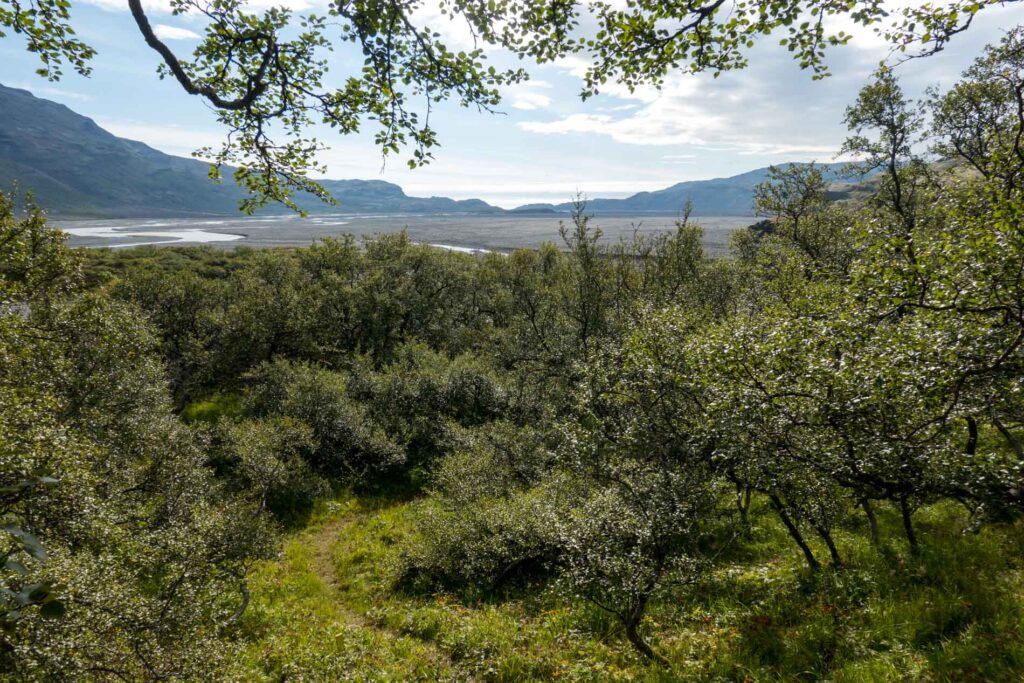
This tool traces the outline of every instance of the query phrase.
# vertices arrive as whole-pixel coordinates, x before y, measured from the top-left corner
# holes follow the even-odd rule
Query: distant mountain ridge
[[[505,210],[478,199],[457,200],[444,197],[417,198],[407,196],[399,185],[380,180],[320,180],[319,182],[339,201],[340,207],[329,207],[315,199],[320,206],[310,205],[314,200],[309,200],[306,207],[312,210],[349,211],[357,212],[468,213],[501,213]]]
[[[769,178],[769,168],[760,168],[731,177],[682,182],[658,191],[642,192],[623,199],[589,199],[586,203],[587,213],[600,214],[614,213],[621,214],[664,213],[680,212],[691,201],[694,216],[753,216],[753,194],[755,186]],[[818,164],[827,182],[834,184],[848,180],[844,173],[849,165],[844,163]],[[574,207],[571,202],[559,204],[530,204],[516,210],[553,210],[559,212],[569,211]],[[790,167],[793,163],[782,163],[779,167]]]
[[[227,176],[223,184],[210,182],[206,162],[165,154],[143,143],[114,136],[89,119],[60,104],[37,97],[27,91],[0,85],[0,189],[6,191],[16,186],[20,192],[31,191],[37,202],[51,213],[65,216],[133,218],[140,217],[177,217],[235,214],[243,194]],[[752,216],[753,188],[768,177],[768,168],[761,168],[731,177],[682,182],[658,191],[642,192],[623,199],[589,199],[586,210],[595,214],[679,213],[690,200],[695,216]],[[568,213],[573,204],[531,204],[507,211],[478,199],[458,200],[445,197],[409,197],[398,185],[380,180],[320,180],[339,203],[332,207],[308,196],[298,198],[300,205],[311,212],[465,214],[507,213],[525,215]],[[839,181],[842,164],[823,164],[828,181]],[[263,211],[282,212],[284,208],[272,205]]]

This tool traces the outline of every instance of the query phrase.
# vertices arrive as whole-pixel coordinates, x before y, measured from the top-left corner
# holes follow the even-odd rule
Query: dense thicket
[[[246,567],[269,552],[273,523],[294,523],[334,485],[425,493],[415,543],[406,546],[395,589],[495,596],[509,586],[548,587],[612,613],[637,651],[659,660],[642,635],[646,607],[661,594],[694,584],[749,533],[751,500],[764,500],[778,517],[810,572],[841,571],[846,559],[836,530],[857,529],[881,546],[878,512],[896,510],[910,552],[929,544],[914,522],[920,507],[948,501],[969,511],[968,531],[1016,519],[1024,508],[1024,448],[1021,443],[1024,318],[1024,120],[1024,33],[1017,29],[991,49],[946,93],[933,93],[924,117],[886,71],[864,89],[846,116],[854,135],[846,145],[876,171],[871,197],[861,204],[829,204],[821,175],[813,165],[780,168],[757,193],[757,208],[768,220],[735,236],[732,258],[706,259],[699,228],[683,218],[674,232],[607,245],[581,208],[562,232],[562,246],[470,257],[417,245],[401,235],[331,241],[297,250],[141,249],[87,253],[83,286],[76,260],[36,211],[17,219],[8,201],[1,204],[0,443],[6,524],[4,663],[18,677],[196,678],[208,673],[248,598]],[[926,135],[942,163],[916,157]]]
[[[128,680],[199,677],[222,656],[217,633],[244,601],[244,574],[252,560],[272,551],[269,523],[246,500],[228,495],[208,466],[204,437],[181,422],[172,411],[157,338],[141,310],[112,298],[80,291],[77,257],[63,246],[63,235],[48,228],[38,209],[16,219],[9,200],[0,198],[0,248],[4,251],[0,276],[0,451],[2,458],[0,497],[3,512],[2,669],[15,680],[108,678]]]

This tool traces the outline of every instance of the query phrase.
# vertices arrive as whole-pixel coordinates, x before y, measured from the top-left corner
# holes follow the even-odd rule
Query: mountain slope
[[[0,86],[0,188],[9,190],[16,184],[20,191],[32,191],[38,203],[53,213],[69,215],[127,217],[235,213],[243,193],[229,180],[219,186],[207,178],[208,165],[202,161],[167,155],[144,144],[114,136],[92,121],[64,106],[32,95],[27,91]],[[329,207],[309,197],[299,202],[310,211],[462,213],[496,212],[502,211],[479,200],[458,201],[440,197],[422,198],[408,197],[398,185],[376,180],[330,180],[323,183],[339,202],[338,207]]]
[[[80,116],[62,105],[35,97],[28,92],[0,86],[0,187],[10,188],[16,181],[20,190],[33,192],[38,202],[53,212],[76,212],[88,214],[132,215],[178,211],[185,214],[228,211],[240,196],[234,187],[211,185],[206,176],[206,165],[201,162],[163,154],[141,143],[118,138],[105,131],[88,118]]]

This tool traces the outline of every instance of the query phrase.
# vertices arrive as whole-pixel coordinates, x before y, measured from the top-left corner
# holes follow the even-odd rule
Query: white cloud
[[[570,56],[559,58],[553,62],[553,66],[566,73],[582,80],[585,76],[589,68],[591,63],[582,57],[570,55]]]
[[[920,0],[886,0],[881,4],[889,16],[870,26],[865,26],[857,22],[848,14],[842,14],[824,18],[823,24],[826,31],[833,34],[842,31],[852,37],[848,45],[858,50],[884,54],[891,50],[891,45],[883,36],[884,31],[891,28],[902,20],[902,10],[909,7],[922,6]]]
[[[9,87],[19,89],[27,90],[38,97],[53,98],[59,100],[71,100],[79,102],[83,102],[92,101],[94,98],[90,95],[80,93],[46,85],[46,80],[40,79],[39,82],[11,81],[3,83]]]
[[[418,27],[425,28],[440,35],[439,40],[452,50],[470,50],[478,47],[478,43],[470,26],[464,18],[441,14],[439,6],[435,3],[427,3],[415,8],[410,17],[411,21]]]
[[[801,160],[807,157],[813,157],[820,161],[831,161],[840,148],[835,145],[826,145],[791,143],[775,143],[742,141],[731,147],[726,147],[726,151],[731,151],[743,156],[759,156],[800,157]]]
[[[632,145],[660,146],[669,145],[700,145],[707,151],[732,153],[746,156],[813,157],[825,160],[832,157],[838,150],[840,140],[823,139],[816,133],[809,135],[793,124],[792,111],[787,108],[775,109],[755,96],[727,108],[720,105],[732,95],[710,94],[698,98],[682,97],[666,94],[660,99],[624,117],[616,117],[609,114],[575,113],[553,121],[525,121],[518,124],[525,131],[542,134],[593,134],[607,136],[617,142]],[[692,159],[695,155],[668,155],[661,158],[675,162]]]
[[[214,130],[198,130],[186,128],[175,124],[157,125],[142,122],[111,119],[97,119],[97,124],[116,136],[145,143],[166,153],[182,156],[190,156],[193,151],[206,146],[218,148],[226,137]]]
[[[504,88],[504,96],[513,108],[526,111],[544,109],[550,106],[552,102],[551,96],[537,90],[544,89],[551,90],[552,84],[542,80],[531,80]]]
[[[847,134],[842,123],[844,109],[883,58],[889,54],[888,46],[871,27],[858,26],[847,16],[829,18],[827,29],[852,33],[851,49],[830,50],[826,58],[836,76],[820,82],[812,81],[808,72],[800,69],[790,53],[776,44],[784,32],[762,41],[750,54],[750,66],[743,71],[727,72],[715,80],[708,75],[671,74],[662,90],[644,85],[633,91],[612,82],[602,87],[600,96],[560,117],[547,120],[539,116],[516,124],[523,130],[541,135],[587,135],[586,145],[600,145],[599,136],[621,144],[641,146],[678,145],[707,145],[700,158],[716,152],[726,156],[832,160]],[[916,97],[924,86],[944,73],[956,73],[948,67],[950,62],[963,63],[963,58],[949,51],[938,57],[918,61],[900,70],[909,94]],[[578,55],[557,61],[553,66],[561,75],[583,80],[589,63]],[[987,10],[985,22],[993,26],[999,19],[999,10]],[[892,11],[908,4],[908,0],[887,0],[886,7]],[[972,34],[979,39],[992,28],[978,29]],[[956,50],[966,52],[967,43],[957,42]],[[664,161],[679,164],[679,158]]]
[[[154,31],[157,36],[164,40],[192,40],[201,39],[200,35],[188,29],[162,24],[155,24]]]
[[[541,93],[529,92],[524,92],[516,95],[511,98],[511,106],[514,108],[527,111],[547,108],[552,102],[550,97]]]
[[[721,129],[721,122],[713,117],[678,103],[665,100],[635,116],[617,120],[608,114],[573,114],[558,120],[548,122],[530,121],[518,123],[519,127],[525,131],[544,134],[590,133],[609,136],[617,142],[636,145],[657,145],[700,144],[706,141],[708,133]]]
[[[519,124],[520,128],[529,132],[548,134],[588,133],[608,136],[620,143],[639,145],[699,144],[720,133],[725,126],[721,116],[711,108],[704,106],[702,102],[706,97],[698,94],[698,79],[691,77],[675,78],[663,92],[652,88],[630,93],[623,88],[621,92],[611,95],[620,99],[638,99],[644,105],[623,118],[606,113],[574,113],[555,121],[526,121]]]
[[[670,76],[662,89],[643,87],[631,92],[621,86],[611,86],[581,110],[553,120],[531,120],[519,122],[520,129],[536,134],[604,136],[620,144],[640,146],[697,145],[706,147],[700,158],[718,152],[736,156],[754,156],[828,160],[836,153],[845,135],[841,129],[842,107],[860,83],[860,77],[813,82],[807,73],[798,69],[784,50],[768,45],[757,48],[747,70],[726,73],[717,79],[708,74]],[[564,72],[579,76],[583,71],[582,60],[570,59],[558,65]],[[676,166],[688,159],[676,156],[663,160]],[[843,71],[870,71],[857,63]]]
[[[662,95],[662,91],[651,85],[644,85],[638,86],[632,90],[624,85],[610,81],[599,87],[601,94],[610,97],[648,102],[656,101]],[[558,58],[553,63],[554,67],[563,73],[583,81],[591,65],[590,60],[574,55]],[[674,86],[678,91],[686,88],[691,80],[685,77],[677,77],[674,81]]]

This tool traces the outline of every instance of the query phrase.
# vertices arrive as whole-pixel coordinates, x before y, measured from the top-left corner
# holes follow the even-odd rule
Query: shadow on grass
[[[862,534],[843,533],[840,544],[848,560],[846,569],[806,570],[770,518],[762,518],[749,546],[734,553],[728,566],[714,572],[702,586],[683,598],[701,617],[718,616],[723,644],[708,664],[708,672],[738,680],[918,680],[981,681],[1020,680],[1024,669],[1024,584],[1020,565],[1023,537],[1019,526],[990,526],[977,535],[963,535],[964,517],[953,506],[936,506],[920,513],[922,551],[916,558],[907,551],[894,510],[880,515],[886,540],[881,548],[874,548]]]

